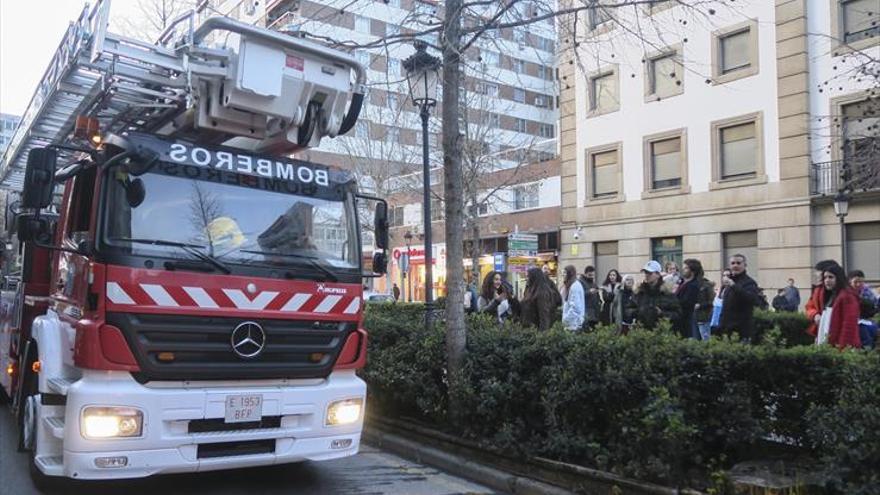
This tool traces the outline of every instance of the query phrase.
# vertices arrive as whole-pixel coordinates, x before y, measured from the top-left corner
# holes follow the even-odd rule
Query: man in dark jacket
[[[629,306],[635,316],[636,321],[649,329],[655,328],[660,319],[667,318],[673,321],[678,321],[681,313],[679,302],[669,286],[664,284],[661,265],[653,260],[648,262],[642,270],[645,277],[644,282],[637,287],[631,300]]]
[[[582,275],[578,278],[584,289],[585,307],[586,314],[584,321],[584,329],[590,329],[598,324],[602,305],[600,297],[600,288],[595,278],[596,272],[594,266],[587,266]]]
[[[722,277],[722,286],[728,289],[724,295],[720,325],[722,332],[727,333],[738,332],[743,342],[750,342],[754,335],[754,324],[753,311],[759,301],[759,291],[757,283],[747,273],[747,258],[741,254],[735,254],[729,258],[729,268],[731,272],[731,277]]]

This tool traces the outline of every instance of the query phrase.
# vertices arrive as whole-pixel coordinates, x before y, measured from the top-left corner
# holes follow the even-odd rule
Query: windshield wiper
[[[197,249],[205,249],[205,246],[161,239],[134,238],[118,237],[113,239],[115,240],[135,243],[165,246],[178,247],[195,257],[214,266],[216,268],[226,274],[230,274],[232,269],[212,256]]]
[[[332,282],[338,282],[338,277],[322,263],[318,261],[318,256],[310,255],[299,253],[281,253],[253,250],[239,250],[240,252],[252,254],[258,254],[268,256],[291,257],[305,260],[309,265],[319,270]],[[297,274],[290,272],[285,273],[286,278],[292,279],[297,277]]]

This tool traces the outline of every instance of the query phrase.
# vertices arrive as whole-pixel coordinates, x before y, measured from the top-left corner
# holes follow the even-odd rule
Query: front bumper
[[[140,385],[126,373],[89,373],[69,388],[66,407],[63,456],[63,475],[80,479],[110,479],[143,477],[156,474],[205,471],[287,463],[309,460],[325,460],[354,455],[358,450],[364,415],[354,424],[329,427],[324,425],[327,406],[333,401],[350,398],[365,398],[366,386],[352,371],[336,371],[324,380],[306,380],[260,384],[244,382],[214,383],[209,387],[192,383]],[[84,439],[80,431],[80,413],[85,406],[126,406],[141,409],[144,414],[143,437],[94,440]],[[241,394],[261,394],[263,399],[262,417],[281,417],[278,427],[236,430],[189,432],[189,423],[193,420],[224,418],[226,397]],[[199,457],[199,445],[222,444],[234,445],[258,440],[274,442],[274,451],[262,453],[226,455],[218,457]],[[126,467],[100,468],[96,465],[97,457],[127,457]],[[330,448],[333,440],[340,440],[345,447]]]

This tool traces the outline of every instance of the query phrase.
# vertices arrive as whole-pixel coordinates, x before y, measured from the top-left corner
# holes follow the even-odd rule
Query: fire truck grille
[[[107,313],[107,323],[118,327],[125,337],[142,371],[133,374],[141,382],[156,380],[201,380],[279,378],[322,378],[328,376],[348,335],[357,329],[355,322],[317,322],[313,321],[250,319],[119,313]]]

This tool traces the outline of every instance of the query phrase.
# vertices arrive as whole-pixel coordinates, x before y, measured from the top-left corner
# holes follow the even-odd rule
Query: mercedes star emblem
[[[265,330],[257,323],[252,321],[247,321],[239,324],[233,331],[231,337],[231,343],[234,353],[240,357],[248,359],[257,357],[264,349],[266,342]]]

